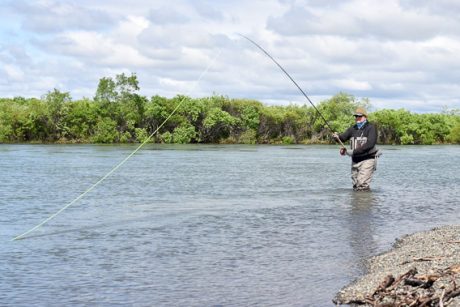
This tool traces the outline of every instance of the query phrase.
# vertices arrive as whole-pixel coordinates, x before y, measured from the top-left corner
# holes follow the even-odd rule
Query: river
[[[460,146],[380,146],[383,150],[370,192],[352,192],[349,158],[339,156],[337,146],[152,145],[148,144],[97,187],[44,225],[21,240],[11,241],[14,237],[35,226],[76,198],[131,153],[136,145],[15,145],[1,144],[0,149],[0,241],[0,305],[23,306],[331,306],[334,294],[365,271],[364,260],[391,247],[398,236],[460,221]]]

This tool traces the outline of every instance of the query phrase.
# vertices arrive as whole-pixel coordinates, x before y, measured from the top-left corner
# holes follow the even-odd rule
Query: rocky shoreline
[[[333,301],[336,305],[369,306],[460,306],[460,225],[454,226],[445,226],[405,236],[396,241],[392,250],[371,258],[368,263],[368,273],[337,293]]]

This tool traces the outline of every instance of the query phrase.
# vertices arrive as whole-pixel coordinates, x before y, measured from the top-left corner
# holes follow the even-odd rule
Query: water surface
[[[95,305],[102,306],[332,306],[331,299],[338,290],[364,272],[363,259],[389,248],[398,236],[447,224],[459,224],[459,200],[460,146],[385,146],[370,192],[358,193],[352,191],[349,175],[350,160],[339,156],[336,146],[234,146],[186,145],[182,146],[148,145],[99,186],[26,239],[12,242],[12,238],[36,225],[77,197],[132,152],[136,146],[66,145],[0,145],[0,241],[0,305],[31,306]]]

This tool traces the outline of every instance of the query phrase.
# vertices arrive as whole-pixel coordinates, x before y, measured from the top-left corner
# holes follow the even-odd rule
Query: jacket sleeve
[[[371,124],[369,127],[367,138],[367,142],[360,147],[355,149],[353,152],[353,155],[359,155],[368,153],[369,151],[375,147],[377,140],[377,132],[375,126]]]
[[[351,127],[347,129],[344,133],[340,134],[339,135],[340,140],[343,142],[347,141],[351,138],[352,134],[353,127]]]

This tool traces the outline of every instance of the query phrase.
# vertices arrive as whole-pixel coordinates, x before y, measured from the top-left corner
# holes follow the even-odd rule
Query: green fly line
[[[78,201],[104,181],[131,158],[134,155],[152,138],[175,113],[187,98],[188,93],[187,92],[174,109],[162,123],[132,152],[123,160],[115,166],[105,175],[95,183],[77,197],[56,212],[40,223],[34,227],[23,233],[13,238],[12,241],[22,239],[26,236],[32,232],[36,230],[51,220]],[[189,92],[193,90],[213,65],[215,61],[220,54],[221,50],[219,50],[211,61],[208,65],[203,71],[195,82],[192,88]]]

